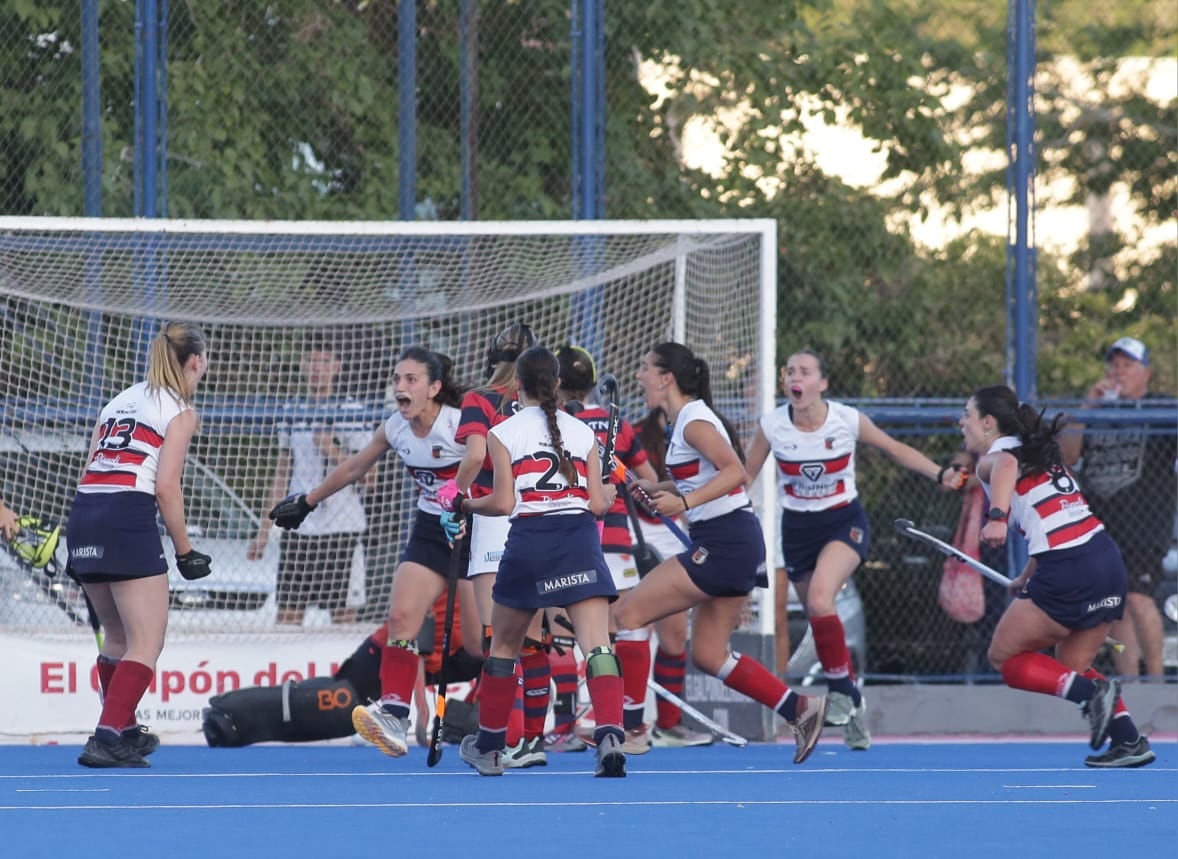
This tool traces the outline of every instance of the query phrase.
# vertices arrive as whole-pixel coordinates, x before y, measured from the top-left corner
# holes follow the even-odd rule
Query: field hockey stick
[[[678,696],[668,690],[652,678],[648,683],[649,688],[657,695],[677,707],[727,744],[737,747],[745,747],[748,743],[747,739],[725,728],[709,718]]]
[[[1007,587],[1012,583],[1011,579],[972,557],[958,548],[916,528],[911,520],[902,518],[894,520],[894,526],[900,533],[934,547],[942,553],[959,561],[991,581]],[[1124,651],[1124,644],[1111,637],[1106,637],[1106,643],[1118,652]]]
[[[599,385],[602,392],[606,397],[608,405],[608,417],[606,439],[601,464],[603,475],[603,482],[609,483],[610,479],[608,464],[613,460],[617,438],[620,427],[620,411],[617,401],[618,383],[616,377],[611,374],[606,374],[601,377]]]
[[[447,579],[446,602],[443,625],[442,650],[437,689],[435,712],[427,757],[427,766],[431,768],[436,766],[442,756],[442,737],[445,715],[452,632],[454,620],[457,586],[466,539],[465,534],[457,541],[452,549]]]
[[[655,513],[658,520],[669,529],[674,536],[683,544],[685,548],[690,548],[692,544],[687,534],[669,517]],[[637,482],[635,475],[623,464],[615,458],[613,470],[613,475],[622,480],[627,487],[634,486]],[[653,513],[653,508],[648,502],[647,506]],[[649,497],[643,492],[644,497],[649,501]]]

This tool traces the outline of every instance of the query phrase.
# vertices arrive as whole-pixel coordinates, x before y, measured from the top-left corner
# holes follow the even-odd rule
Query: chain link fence
[[[604,22],[604,209],[609,218],[773,217],[779,220],[779,360],[801,346],[821,350],[832,367],[832,395],[863,404],[951,397],[915,421],[879,422],[943,460],[957,449],[952,416],[971,389],[1003,380],[1009,356],[1005,242],[1006,12],[1003,4],[750,1],[738,14],[722,3],[609,4]],[[563,0],[417,2],[410,43],[403,38],[405,5],[387,0],[283,0],[271,3],[159,3],[159,212],[177,218],[332,220],[398,218],[409,179],[417,219],[548,219],[569,217],[574,194],[572,70],[579,5]],[[1162,4],[1129,1],[1104,10],[1087,4],[1039,4],[1036,104],[1040,169],[1037,205],[1037,374],[1039,395],[1076,402],[1104,372],[1105,351],[1118,336],[1136,336],[1151,347],[1151,391],[1172,397],[1178,389],[1174,221],[1176,202],[1174,13]],[[135,215],[143,129],[137,122],[136,2],[13,1],[0,10],[0,215],[83,215],[95,180],[104,216]],[[889,522],[902,515],[951,535],[959,504],[866,453],[859,469],[877,546],[858,578],[868,620],[868,674],[955,675],[984,670],[985,643],[1003,596],[989,590],[984,621],[954,624],[935,603],[942,560],[903,542]],[[1165,400],[1152,415],[1122,414],[1132,440],[1122,447],[1124,470],[1169,474],[1138,493],[1122,541],[1158,549],[1159,522],[1174,520],[1173,464],[1142,439],[1174,438]],[[98,11],[98,55],[86,66],[82,11]],[[101,173],[83,172],[83,150],[95,134],[101,142]],[[98,125],[85,123],[84,92],[97,84]],[[1171,572],[1158,575],[1155,604],[1174,590]],[[412,73],[413,121],[406,129],[405,75]]]

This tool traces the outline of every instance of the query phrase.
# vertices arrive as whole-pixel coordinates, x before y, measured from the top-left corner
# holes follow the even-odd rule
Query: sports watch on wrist
[[[1003,510],[997,507],[992,507],[987,514],[987,518],[992,521],[1000,521],[1004,522],[1008,520],[1009,511]]]

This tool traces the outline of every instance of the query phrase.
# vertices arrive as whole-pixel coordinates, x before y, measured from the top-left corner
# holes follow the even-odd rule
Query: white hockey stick
[[[932,546],[947,556],[955,558],[986,578],[1005,587],[1011,585],[1011,579],[973,558],[966,553],[932,535],[918,529],[911,520],[901,518],[895,520],[894,526],[900,533]],[[1124,651],[1124,644],[1111,637],[1106,637],[1106,643],[1118,652]]]
[[[648,681],[649,688],[657,695],[677,707],[727,744],[737,747],[745,747],[748,743],[747,739],[726,729],[680,698],[652,679]]]

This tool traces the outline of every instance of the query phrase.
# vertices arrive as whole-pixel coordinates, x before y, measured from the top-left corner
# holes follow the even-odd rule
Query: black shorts
[[[1154,597],[1161,580],[1163,571],[1163,561],[1167,551],[1165,548],[1139,547],[1118,544],[1124,561],[1128,579],[1128,592],[1142,594]]]
[[[302,535],[288,531],[281,536],[276,595],[278,608],[304,608],[312,604],[327,610],[345,608],[354,554],[361,535],[357,533],[314,535]]]
[[[438,515],[418,509],[410,535],[399,559],[400,563],[414,563],[429,568],[444,578],[449,575],[452,551],[444,531],[441,526]],[[469,559],[469,539],[463,543],[467,548],[466,556],[460,560],[459,578],[465,578]]]
[[[167,574],[168,569],[156,516],[157,506],[155,497],[144,492],[127,491],[112,493],[78,493],[73,501],[66,531],[70,567],[79,582],[119,581]]]

